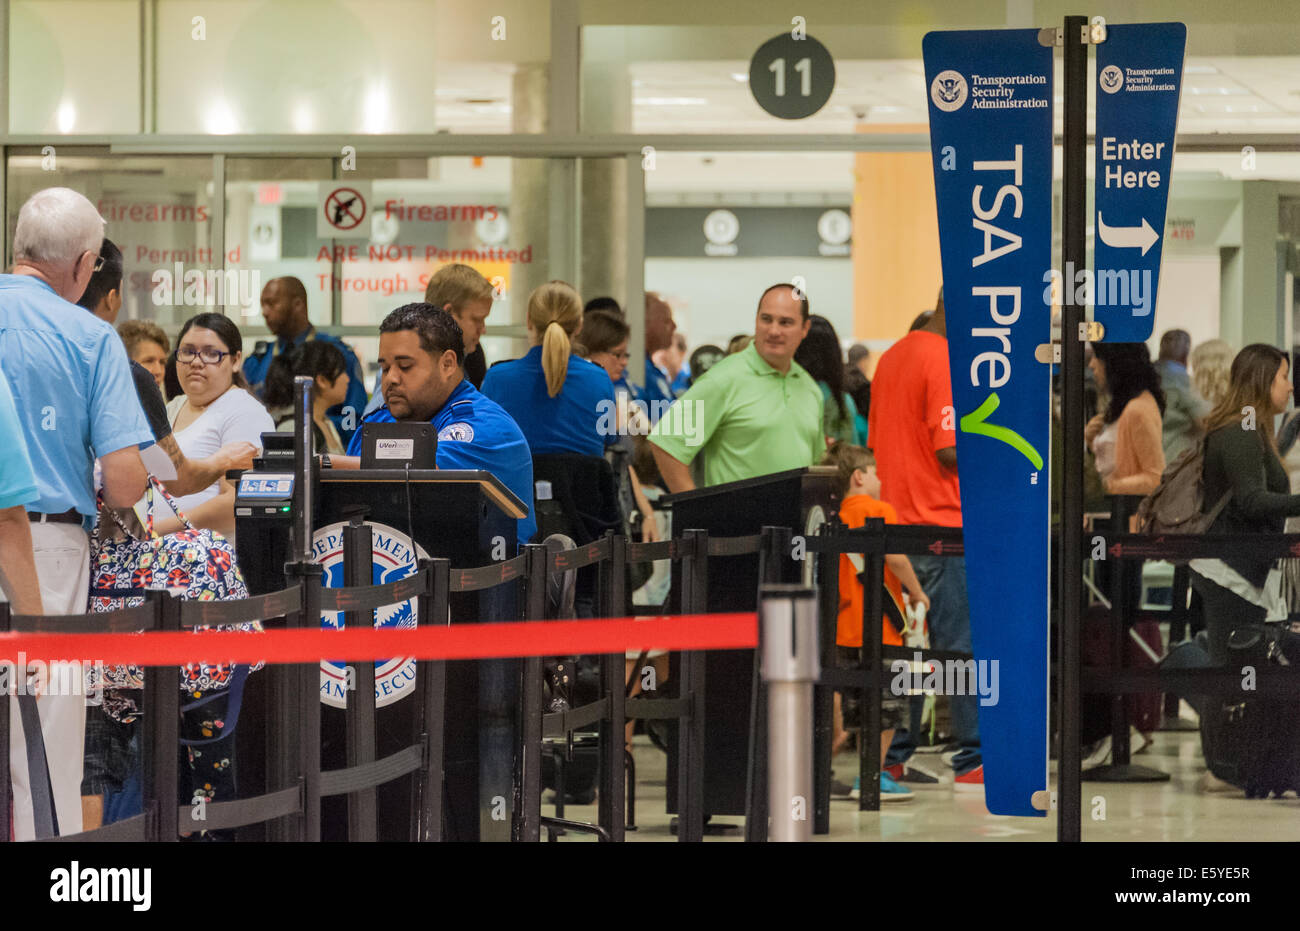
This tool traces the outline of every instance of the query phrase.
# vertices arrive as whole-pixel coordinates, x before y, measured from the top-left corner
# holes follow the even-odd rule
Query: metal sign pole
[[[1081,701],[1080,668],[1081,657],[1083,486],[1083,340],[1086,334],[1083,308],[1070,299],[1061,301],[1062,324],[1062,403],[1064,456],[1062,481],[1059,585],[1060,625],[1058,633],[1059,721],[1058,840],[1066,843],[1081,841]],[[1088,83],[1087,76],[1088,48],[1085,37],[1086,17],[1066,16],[1064,26],[1064,120],[1062,210],[1062,270],[1085,268],[1086,256],[1086,143]]]

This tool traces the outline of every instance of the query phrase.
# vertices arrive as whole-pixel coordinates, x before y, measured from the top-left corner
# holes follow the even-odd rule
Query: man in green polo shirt
[[[759,300],[754,339],[745,350],[718,361],[659,420],[649,437],[657,466],[672,494],[696,488],[689,466],[698,454],[704,452],[704,484],[709,486],[812,465],[826,452],[822,426],[823,394],[808,372],[794,361],[794,353],[810,328],[808,299],[791,284],[778,284],[767,289]]]

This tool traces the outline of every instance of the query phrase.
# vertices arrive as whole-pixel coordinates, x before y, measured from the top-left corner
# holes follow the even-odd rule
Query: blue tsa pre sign
[[[974,669],[969,679],[995,685],[977,692],[987,808],[994,814],[1045,816],[1048,768],[1048,596],[1050,369],[1035,358],[1036,346],[1050,343],[1050,306],[1042,301],[1042,279],[1051,262],[1053,49],[1040,45],[1037,29],[928,33],[923,43],[943,276],[943,289],[953,401],[957,420],[957,449]],[[954,692],[974,710],[976,690],[957,680]]]
[[[418,559],[429,556],[417,543],[413,554],[407,535],[387,525],[372,523],[372,584],[379,585],[397,581],[415,572]],[[382,707],[412,694],[416,678],[416,659],[411,656],[378,661],[374,664],[376,707]],[[324,567],[322,584],[329,589],[343,587],[343,532],[346,522],[339,522],[316,530],[313,541],[313,559]],[[341,662],[321,661],[321,702],[336,708],[346,708],[346,692],[354,683],[346,665]],[[376,609],[374,627],[414,629],[416,625],[416,598]],[[344,625],[344,614],[340,612],[321,612],[322,628],[342,629]]]
[[[1186,26],[1180,23],[1108,25],[1106,40],[1096,47],[1095,217],[1093,297],[1095,319],[1104,324],[1104,342],[1143,342],[1152,335],[1186,40]]]

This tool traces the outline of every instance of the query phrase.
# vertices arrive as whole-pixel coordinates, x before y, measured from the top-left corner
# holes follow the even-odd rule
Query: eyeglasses
[[[192,363],[197,357],[206,365],[213,365],[220,364],[226,356],[232,353],[208,347],[197,350],[191,347],[180,347],[176,353],[177,361],[183,363]]]
[[[104,256],[99,255],[93,268],[93,273],[97,273],[101,271],[105,264],[106,260]]]

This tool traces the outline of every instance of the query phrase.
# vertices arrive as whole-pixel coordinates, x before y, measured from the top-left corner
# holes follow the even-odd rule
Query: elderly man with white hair
[[[47,615],[82,614],[87,609],[89,580],[89,529],[97,513],[93,473],[95,458],[101,461],[104,500],[111,506],[128,508],[143,495],[148,477],[138,447],[153,440],[137,397],[123,344],[110,325],[76,306],[97,266],[105,222],[85,196],[66,188],[50,188],[35,193],[21,208],[15,229],[13,274],[0,275],[0,368],[11,387],[19,424],[33,464],[39,496],[27,506],[41,597]],[[50,681],[37,701],[59,834],[78,833],[82,826],[81,793],[86,703],[78,683]],[[10,768],[12,776],[15,838],[35,838],[32,796],[24,738],[15,701],[10,703]]]

